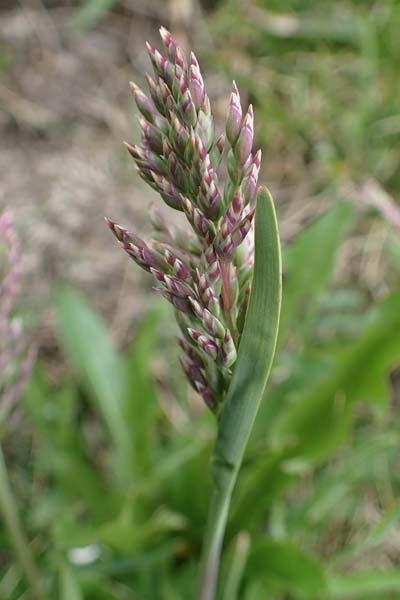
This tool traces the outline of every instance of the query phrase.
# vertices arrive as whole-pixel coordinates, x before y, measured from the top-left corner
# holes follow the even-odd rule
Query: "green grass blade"
[[[212,472],[214,480],[214,491],[210,504],[208,521],[203,549],[203,555],[199,594],[200,600],[213,600],[217,580],[219,559],[232,493],[245,449],[259,408],[274,356],[278,332],[281,301],[281,258],[279,236],[273,201],[265,186],[258,190],[255,223],[255,262],[252,288],[243,332],[239,348],[237,361],[222,412],[219,418],[217,439],[213,457]]]
[[[59,579],[60,591],[60,600],[84,600],[78,583],[71,569],[64,563],[61,567]]]
[[[255,262],[253,284],[243,332],[238,352],[238,356],[232,380],[228,392],[225,406],[219,421],[219,432],[215,452],[216,462],[238,468],[257,413],[271,368],[277,339],[281,302],[281,258],[279,236],[273,201],[267,189],[262,187],[258,193],[255,226]]]
[[[363,334],[352,344],[341,353],[330,375],[319,382],[312,389],[303,391],[275,427],[276,444],[283,447],[289,439],[292,445],[292,455],[322,457],[342,442],[347,429],[352,406],[358,401],[370,400],[370,390],[388,388],[387,381],[388,374],[398,361],[400,342],[398,333],[400,324],[400,292],[397,291],[375,306],[370,315]]]
[[[265,539],[254,543],[248,562],[248,567],[245,574],[248,581],[260,579],[264,582],[265,598],[283,597],[285,592],[289,598],[315,598],[326,591],[326,580],[323,566],[320,561],[304,552],[292,544],[271,539]]]
[[[240,591],[240,586],[250,550],[250,537],[248,533],[243,530],[237,537],[231,563],[228,571],[226,575],[226,582],[223,595],[223,600],[238,600]]]
[[[300,341],[308,337],[312,318],[319,306],[322,298],[330,281],[338,250],[351,225],[353,218],[353,210],[351,204],[339,203],[308,226],[289,246],[284,252],[285,272],[284,295],[280,325],[280,341],[283,342],[288,334]]]
[[[108,429],[115,448],[120,452],[120,456],[125,462],[130,456],[130,433],[122,411],[124,395],[126,374],[123,362],[113,344],[105,325],[100,317],[80,294],[71,290],[64,289],[57,295],[57,322],[60,342],[85,388],[89,397],[93,401],[100,412]]]
[[[154,310],[148,314],[135,335],[127,360],[127,387],[125,397],[124,415],[132,435],[132,463],[135,468],[136,475],[146,475],[149,480],[149,473],[153,472],[153,464],[158,445],[157,440],[157,433],[158,405],[157,392],[151,370],[151,363],[157,341],[157,331],[163,313],[159,310]]]
[[[394,594],[398,595],[400,591],[400,572],[397,570],[390,571],[365,571],[343,575],[336,575],[331,577],[328,581],[329,598],[340,600],[351,600],[371,598],[371,599],[395,597],[388,594]]]

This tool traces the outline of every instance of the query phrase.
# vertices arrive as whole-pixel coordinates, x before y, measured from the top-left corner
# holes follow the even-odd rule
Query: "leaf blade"
[[[255,223],[255,261],[253,281],[245,323],[239,348],[237,361],[227,396],[225,407],[220,417],[215,453],[216,469],[219,463],[232,465],[239,468],[245,447],[251,431],[271,368],[277,341],[281,302],[281,257],[279,235],[275,211],[272,198],[266,187],[261,187],[258,193]]]
[[[130,437],[122,410],[122,406],[126,375],[123,363],[112,342],[105,325],[100,317],[80,294],[70,289],[65,289],[58,292],[57,303],[57,328],[61,345],[69,358],[90,399],[94,401],[108,429],[115,448],[127,457],[130,446]]]

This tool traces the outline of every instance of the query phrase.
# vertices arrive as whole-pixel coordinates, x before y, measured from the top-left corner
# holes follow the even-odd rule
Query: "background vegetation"
[[[20,311],[30,320],[39,352],[32,379],[13,420],[1,427],[2,444],[22,518],[52,598],[67,600],[172,600],[192,597],[209,494],[208,461],[214,436],[214,421],[192,396],[181,375],[173,338],[175,329],[169,308],[149,299],[147,278],[133,278],[101,222],[104,212],[144,225],[147,198],[117,143],[135,132],[124,85],[147,61],[138,49],[145,34],[154,40],[159,23],[168,26],[199,55],[221,129],[232,77],[255,107],[257,140],[265,155],[260,179],[268,184],[276,198],[284,246],[284,300],[279,349],[270,383],[233,500],[226,542],[221,600],[307,599],[324,600],[388,599],[400,596],[399,408],[400,390],[400,205],[400,77],[400,5],[396,0],[310,2],[306,0],[190,2],[142,2],[87,0],[80,4],[22,2],[4,9],[0,49],[0,94],[4,176],[0,204],[14,209],[25,254],[27,287]],[[30,598],[6,530],[0,526],[0,598],[13,600]]]

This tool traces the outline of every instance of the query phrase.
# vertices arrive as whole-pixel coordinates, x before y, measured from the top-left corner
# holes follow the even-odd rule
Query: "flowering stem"
[[[24,533],[16,507],[16,503],[12,492],[1,446],[0,447],[0,509],[9,532],[10,538],[30,589],[33,598],[37,600],[46,600],[47,598],[42,585],[40,579],[28,541]]]
[[[212,470],[214,489],[210,507],[204,545],[199,595],[199,600],[214,600],[217,587],[219,560],[232,492],[239,472],[245,449],[262,399],[274,356],[278,331],[281,300],[281,262],[279,238],[273,202],[266,188],[261,187],[258,194],[255,227],[255,261],[253,283],[243,332],[239,347],[237,360],[225,402],[218,423],[218,433],[213,457]]]

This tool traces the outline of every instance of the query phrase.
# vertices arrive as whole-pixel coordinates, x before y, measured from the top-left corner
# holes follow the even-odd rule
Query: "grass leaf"
[[[240,462],[259,407],[272,364],[277,340],[281,301],[281,260],[279,236],[273,201],[267,189],[262,187],[258,193],[255,226],[255,262],[252,288],[244,327],[232,380],[227,395],[226,403],[219,422],[219,431],[215,454],[218,460],[235,466]]]
[[[310,225],[291,243],[284,253],[285,276],[280,329],[280,340],[289,332],[297,338],[303,339],[307,332],[310,318],[318,307],[323,293],[330,280],[337,251],[350,225],[353,211],[349,204],[340,203]]]
[[[347,427],[350,407],[357,401],[370,399],[369,385],[381,381],[387,388],[389,371],[394,367],[400,354],[400,338],[398,334],[400,323],[400,292],[395,292],[373,309],[368,323],[359,339],[343,352],[330,374],[310,390],[306,390],[287,410],[276,432],[283,444],[289,439],[293,445],[293,453],[297,455],[313,454],[315,453],[324,455],[342,439]]]
[[[315,594],[320,593],[325,589],[325,576],[321,564],[314,558],[305,554],[293,545],[272,540],[263,540],[254,546],[249,559],[249,565],[246,574],[250,579],[262,578],[268,590],[291,592],[297,597],[304,597],[308,599]]]
[[[389,594],[393,593],[400,594],[400,572],[397,570],[388,571],[362,572],[344,575],[339,575],[333,576],[328,580],[329,598],[333,600],[353,600],[369,598],[376,600],[379,598],[389,598]]]
[[[73,573],[70,568],[66,565],[62,565],[59,579],[60,587],[60,600],[84,600],[78,583]]]
[[[123,415],[122,406],[126,379],[123,363],[116,350],[110,338],[105,325],[99,315],[94,311],[83,297],[76,292],[69,290],[63,290],[57,296],[57,321],[60,341],[75,370],[85,387],[90,399],[93,399],[103,418],[116,448],[126,457],[130,446],[130,434]]]

